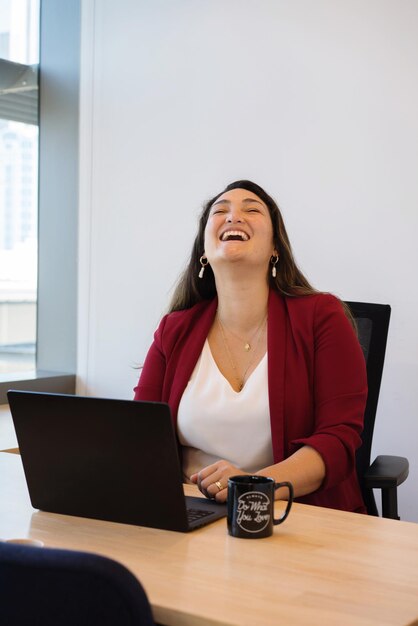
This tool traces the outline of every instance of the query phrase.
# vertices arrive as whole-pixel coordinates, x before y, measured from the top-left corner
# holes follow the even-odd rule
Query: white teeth
[[[247,234],[242,231],[234,230],[229,230],[222,234],[221,240],[224,241],[231,237],[239,237],[244,241],[248,241],[249,237]]]

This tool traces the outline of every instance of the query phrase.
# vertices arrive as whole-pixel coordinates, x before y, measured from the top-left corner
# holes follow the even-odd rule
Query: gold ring
[[[223,490],[223,487],[220,481],[216,481],[214,484],[217,486],[219,491]]]

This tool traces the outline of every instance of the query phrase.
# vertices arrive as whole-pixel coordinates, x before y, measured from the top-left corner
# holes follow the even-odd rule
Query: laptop
[[[32,506],[43,511],[184,532],[189,531],[226,516],[226,505],[204,498],[184,496],[180,460],[169,407],[166,403],[122,400],[12,390],[7,393]]]

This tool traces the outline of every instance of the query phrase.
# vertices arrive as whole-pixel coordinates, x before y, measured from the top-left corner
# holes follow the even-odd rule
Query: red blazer
[[[338,299],[328,294],[320,294],[298,297],[283,297],[271,290],[268,305],[268,368],[269,400],[273,454],[275,463],[285,459],[303,445],[308,445],[320,452],[326,467],[326,478],[318,491],[297,499],[301,502],[349,511],[366,512],[362,499],[355,468],[355,451],[360,445],[367,391],[365,362],[360,345]],[[163,318],[154,336],[154,341],[147,355],[138,385],[135,389],[135,399],[167,402],[170,406],[175,427],[179,402],[199,357],[216,313],[217,303],[215,299],[201,302],[189,309],[172,313]]]

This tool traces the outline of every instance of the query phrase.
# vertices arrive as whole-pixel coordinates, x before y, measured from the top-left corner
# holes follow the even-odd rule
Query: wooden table
[[[224,519],[199,530],[186,534],[59,515],[36,511],[30,506],[20,456],[0,452],[0,538],[29,537],[43,541],[46,546],[94,551],[120,561],[140,579],[148,594],[156,621],[169,625],[244,625],[374,626],[418,624],[418,550],[418,525],[295,504],[287,521],[275,530],[273,537],[259,540],[236,539],[228,536]]]

